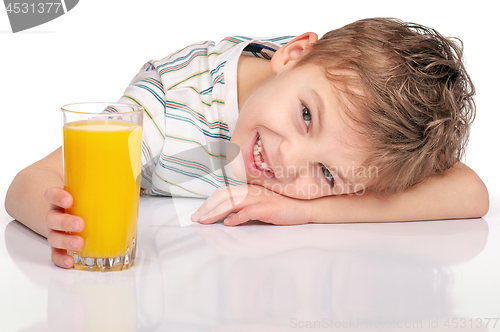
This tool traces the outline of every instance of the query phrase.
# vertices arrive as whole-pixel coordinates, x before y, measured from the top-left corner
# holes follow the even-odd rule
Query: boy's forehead
[[[362,145],[366,139],[361,137],[365,130],[361,124],[363,117],[363,111],[358,99],[363,97],[363,92],[355,86],[351,87],[346,84],[331,81],[325,77],[318,78],[318,84],[314,87],[310,88],[312,95],[318,100],[320,116],[325,122],[331,126],[337,127],[348,142],[358,146]]]
[[[343,159],[348,160],[353,164],[361,164],[366,158],[368,143],[364,128],[356,119],[362,117],[361,111],[358,106],[354,103],[350,94],[343,91],[335,84],[328,80],[323,81],[324,90],[322,88],[323,98],[323,106],[320,112],[325,142],[335,142],[335,144],[330,144],[337,150],[336,153],[342,155]],[[322,98],[319,92],[317,98]]]

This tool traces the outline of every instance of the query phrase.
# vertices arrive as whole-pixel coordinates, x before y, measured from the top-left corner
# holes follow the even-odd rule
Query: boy
[[[472,170],[460,162],[474,115],[473,87],[462,64],[460,48],[431,29],[390,19],[366,19],[327,33],[320,41],[314,33],[306,33],[294,38],[287,37],[257,40],[241,37],[226,38],[216,46],[209,42],[192,45],[161,60],[147,63],[131,83],[120,101],[137,103],[145,107],[141,186],[146,194],[209,197],[192,217],[195,222],[211,223],[224,218],[225,225],[235,225],[254,219],[276,224],[399,221],[480,217],[488,211],[488,193],[483,183]],[[79,250],[83,245],[83,238],[66,232],[80,232],[84,227],[84,219],[62,213],[73,203],[71,195],[63,190],[61,148],[20,172],[10,186],[6,199],[6,210],[14,217],[49,240],[52,250],[52,259],[56,265],[67,268],[73,266],[73,259],[65,250]],[[230,164],[224,165],[226,150]]]

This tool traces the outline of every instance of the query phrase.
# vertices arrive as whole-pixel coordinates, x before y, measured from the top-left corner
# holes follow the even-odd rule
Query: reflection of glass
[[[113,271],[126,269],[134,265],[135,260],[137,220],[139,201],[140,156],[142,137],[142,107],[134,105],[101,103],[81,103],[63,106],[64,131],[64,169],[65,189],[72,194],[74,202],[68,213],[82,217],[85,222],[85,229],[79,234],[84,240],[84,246],[81,251],[68,252],[75,258],[75,269],[94,271]]]
[[[72,331],[76,332],[115,331],[133,332],[137,331],[137,318],[136,281],[135,274],[132,270],[117,274],[100,274],[88,276],[87,274],[75,273],[69,276],[70,271],[59,271],[53,275],[49,286],[48,307],[48,324],[51,331]]]
[[[162,276],[155,247],[148,228],[138,228],[138,235],[141,240],[137,253],[137,260],[134,268],[118,273],[82,273],[55,267],[49,258],[50,248],[46,240],[16,221],[11,221],[5,229],[5,240],[8,253],[12,260],[27,279],[18,286],[16,297],[24,298],[25,302],[31,304],[30,308],[40,308],[39,312],[25,312],[19,316],[27,319],[15,319],[15,331],[32,332],[48,331],[53,332],[80,331],[151,331],[160,324],[164,310]],[[28,318],[35,315],[47,318],[38,321]],[[143,226],[149,222],[139,217]],[[9,320],[5,319],[0,325],[0,331],[4,326],[4,322]]]

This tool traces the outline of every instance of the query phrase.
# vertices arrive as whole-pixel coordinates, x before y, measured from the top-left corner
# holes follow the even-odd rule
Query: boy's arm
[[[441,176],[434,176],[402,194],[376,197],[369,193],[361,195],[346,195],[325,197],[312,200],[298,200],[282,196],[261,188],[256,189],[248,186],[248,194],[243,190],[231,189],[231,198],[227,189],[219,190],[205,202],[193,216],[191,220],[206,223],[211,223],[226,217],[230,214],[235,213],[224,221],[226,225],[237,225],[253,219],[276,224],[331,223],[356,222],[379,222],[469,218],[481,217],[487,213],[489,206],[489,199],[487,189],[476,173],[464,164],[460,163]],[[233,201],[240,202],[234,206]]]
[[[77,235],[69,234],[69,232],[81,232],[84,228],[84,222],[81,218],[64,213],[64,208],[69,208],[73,203],[72,196],[63,187],[62,149],[59,148],[48,156],[20,171],[16,176],[8,189],[5,201],[6,211],[13,217],[37,233],[47,238],[48,242],[52,248],[52,260],[57,266],[68,268],[73,266],[73,258],[67,254],[67,250],[79,250],[83,245],[83,238]]]
[[[369,193],[362,195],[327,197],[311,201],[312,215],[311,222],[375,222],[406,221],[473,218],[482,217],[487,213],[489,206],[489,200],[487,188],[475,172],[465,165],[461,163],[439,176],[432,177],[401,194],[388,196],[375,196]]]
[[[45,191],[51,187],[63,187],[62,154],[61,147],[44,158],[20,171],[13,180],[6,194],[5,206],[7,213],[37,233],[45,237],[48,235],[48,229],[45,223],[46,214],[51,210],[51,205],[44,199]]]

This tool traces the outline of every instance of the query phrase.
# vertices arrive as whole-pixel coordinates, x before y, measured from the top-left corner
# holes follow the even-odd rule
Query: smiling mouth
[[[260,135],[258,135],[255,143],[254,146],[253,154],[254,158],[254,162],[256,166],[256,168],[262,171],[266,171],[271,173],[274,174],[269,165],[264,161],[264,157],[262,153],[263,149],[262,144],[260,137]]]

